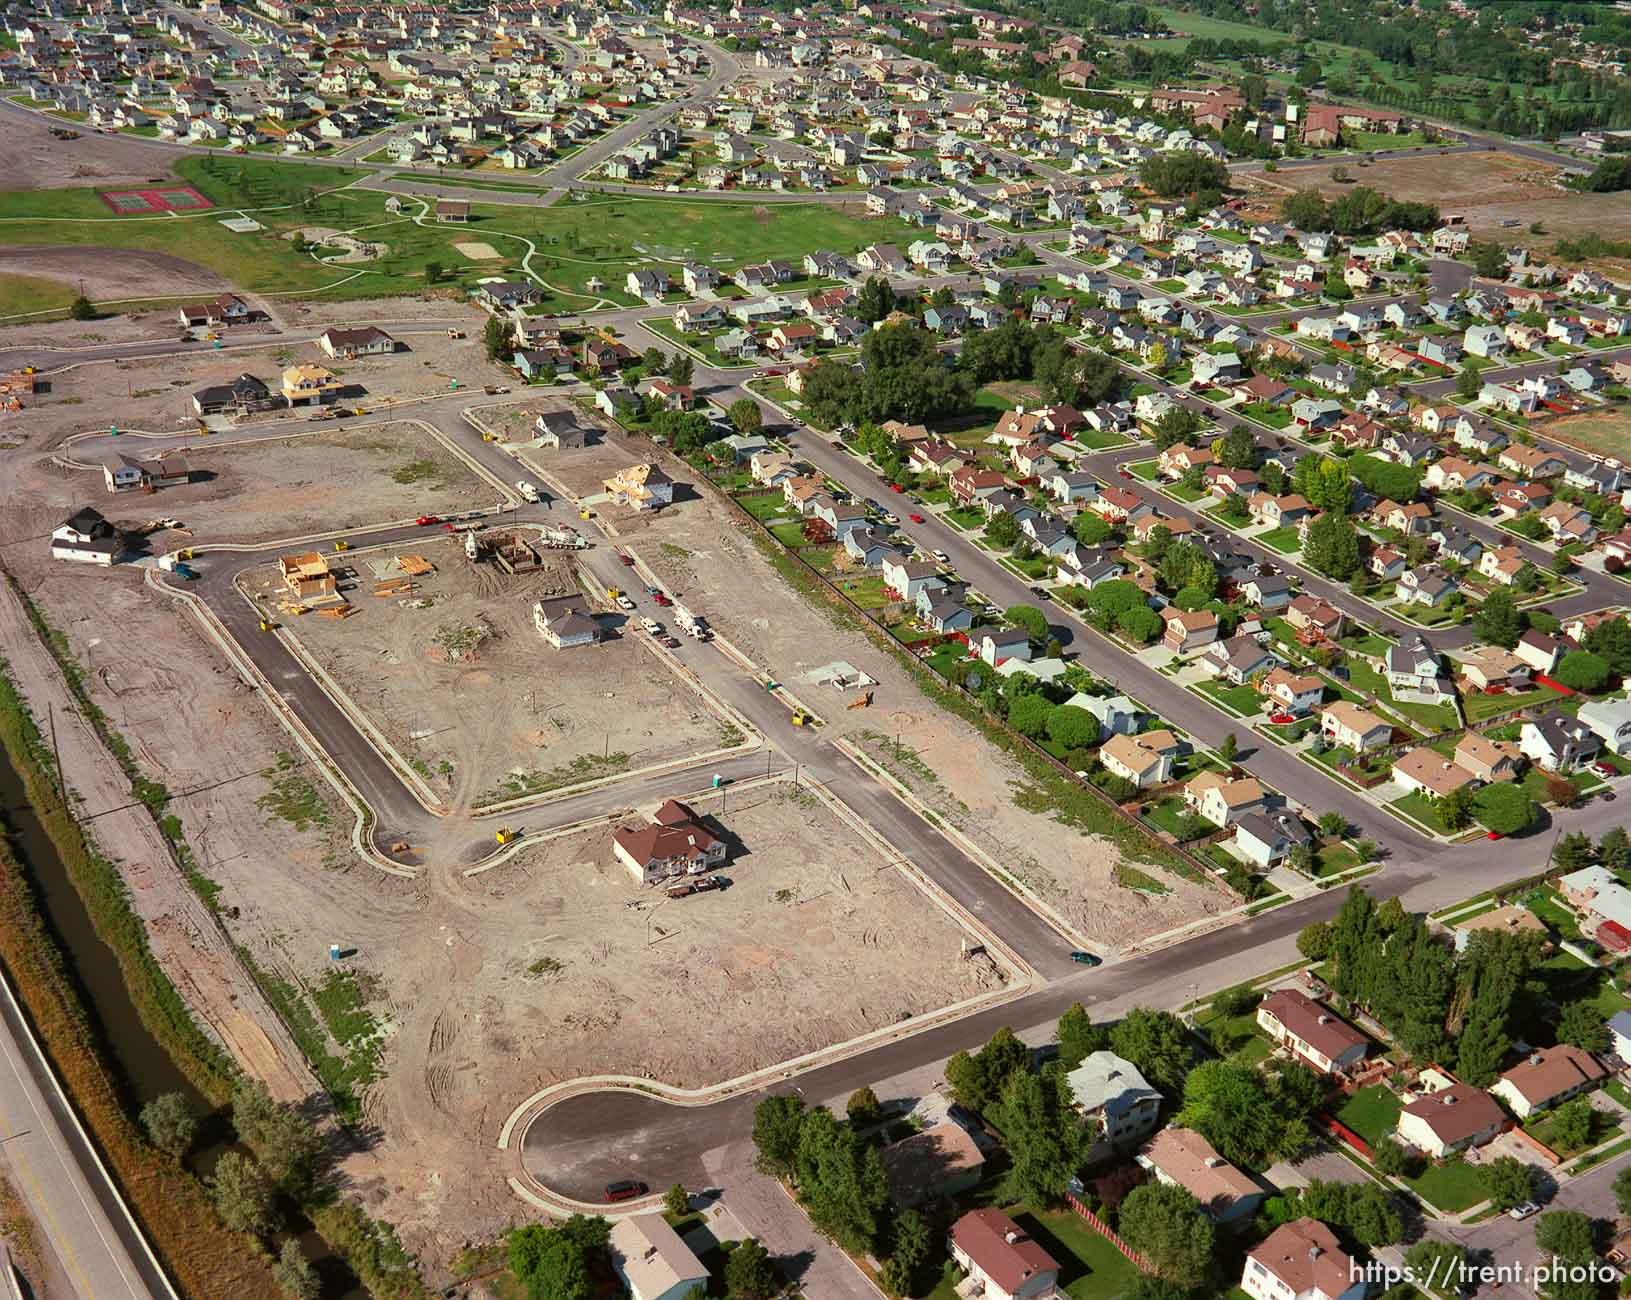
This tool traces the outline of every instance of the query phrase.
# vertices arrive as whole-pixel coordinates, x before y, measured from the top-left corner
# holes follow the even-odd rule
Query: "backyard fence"
[[[1083,1202],[1073,1194],[1066,1193],[1066,1200],[1074,1212],[1100,1234],[1126,1258],[1144,1273],[1154,1273],[1153,1269],[1143,1257],[1129,1246]]]

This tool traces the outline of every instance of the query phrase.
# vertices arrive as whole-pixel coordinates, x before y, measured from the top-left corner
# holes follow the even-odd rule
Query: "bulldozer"
[[[343,540],[335,541],[334,548],[335,552],[342,552],[350,549],[350,542]]]
[[[495,833],[495,840],[500,845],[506,845],[512,842],[516,837],[516,832],[508,826],[504,826],[499,828]]]

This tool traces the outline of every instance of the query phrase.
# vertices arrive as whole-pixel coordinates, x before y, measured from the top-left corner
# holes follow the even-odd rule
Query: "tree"
[[[444,271],[443,265],[438,260],[427,260],[424,265],[423,271],[425,283],[429,286],[438,283],[442,278]]]
[[[1410,1174],[1416,1162],[1406,1148],[1392,1138],[1384,1137],[1371,1145],[1371,1161],[1381,1173],[1391,1176],[1406,1176]]]
[[[738,1245],[726,1258],[724,1273],[727,1291],[733,1300],[766,1300],[778,1292],[779,1281],[769,1253],[757,1239],[750,1238]]]
[[[740,434],[747,435],[756,433],[762,428],[763,420],[762,411],[758,404],[750,398],[744,397],[733,401],[727,409],[727,415],[732,425]]]
[[[1564,1004],[1557,1020],[1556,1036],[1559,1042],[1573,1045],[1589,1052],[1602,1053],[1608,1049],[1609,1037],[1605,1020],[1600,1010],[1591,1002],[1577,1001]]]
[[[1021,604],[1010,607],[1004,611],[1004,618],[1010,624],[1024,629],[1033,641],[1042,642],[1048,635],[1048,623],[1046,615],[1035,606]]]
[[[80,293],[72,302],[69,309],[69,316],[76,321],[90,321],[98,318],[97,310],[87,297]]]
[[[1068,1105],[1068,1087],[1057,1072],[1047,1074],[1017,1073],[1011,1075],[995,1110],[995,1119],[1005,1139],[1011,1162],[1003,1187],[1004,1198],[1024,1201],[1039,1207],[1055,1202],[1086,1157],[1092,1137]]]
[[[558,1229],[534,1224],[510,1231],[507,1241],[507,1260],[512,1272],[525,1289],[529,1300],[587,1300],[591,1293],[589,1262],[590,1243],[580,1228],[573,1228],[581,1216],[575,1216]]]
[[[212,1199],[223,1221],[230,1229],[261,1237],[272,1230],[276,1222],[272,1188],[252,1159],[235,1149],[222,1154],[209,1178]]]
[[[1568,1101],[1555,1109],[1551,1118],[1551,1132],[1556,1145],[1565,1151],[1579,1150],[1589,1144],[1593,1125],[1594,1110],[1588,1098],[1581,1096]],[[1603,1038],[1606,1044],[1606,1031]]]
[[[1584,648],[1605,659],[1616,673],[1624,675],[1631,674],[1631,623],[1624,618],[1615,618],[1600,622],[1585,633],[1583,640]]]
[[[691,385],[694,373],[694,360],[688,353],[676,352],[669,357],[667,364],[667,376],[676,386],[687,387]]]
[[[1010,513],[1003,511],[998,511],[991,516],[984,529],[985,538],[996,546],[1006,548],[1014,546],[1021,536],[1018,524]]]
[[[1098,515],[1090,511],[1084,510],[1076,516],[1071,525],[1071,532],[1078,542],[1087,547],[1098,547],[1110,540],[1114,531],[1111,525]]]
[[[1455,788],[1438,799],[1437,806],[1438,814],[1445,827],[1453,832],[1465,829],[1472,821],[1475,811],[1474,794],[1469,786],[1463,785]]]
[[[1596,1234],[1591,1218],[1579,1211],[1557,1210],[1543,1213],[1536,1222],[1535,1242],[1542,1252],[1556,1256],[1568,1262],[1587,1261],[1593,1258],[1596,1252]]]
[[[177,1091],[160,1095],[144,1105],[140,1113],[141,1124],[152,1144],[166,1153],[179,1158],[191,1148],[197,1133],[197,1122],[184,1095]]]
[[[1482,1179],[1485,1190],[1495,1207],[1503,1211],[1528,1202],[1534,1192],[1534,1171],[1532,1166],[1511,1156],[1499,1156],[1482,1166]]]
[[[1618,1173],[1612,1185],[1612,1189],[1616,1205],[1622,1215],[1631,1214],[1631,1166],[1627,1166]]]
[[[1067,1072],[1076,1069],[1088,1055],[1106,1048],[1109,1040],[1108,1030],[1103,1026],[1094,1024],[1088,1011],[1079,1002],[1071,1005],[1061,1016],[1057,1027],[1060,1063]]]
[[[690,1212],[690,1196],[683,1183],[675,1182],[666,1192],[664,1198],[664,1208],[667,1213],[676,1218],[682,1218]]]
[[[1097,743],[1100,733],[1099,719],[1085,709],[1072,705],[1056,705],[1047,716],[1046,732],[1050,740],[1068,750],[1087,747]]]
[[[1605,659],[1587,650],[1574,650],[1565,655],[1552,675],[1557,682],[1573,690],[1592,693],[1602,690],[1613,676],[1613,671]]]
[[[1483,640],[1510,649],[1515,645],[1526,627],[1523,613],[1518,609],[1512,593],[1507,588],[1497,587],[1483,600],[1474,616],[1474,626]]]
[[[783,1179],[791,1177],[795,1172],[800,1130],[805,1112],[804,1102],[795,1094],[783,1094],[765,1098],[756,1106],[752,1137],[757,1151],[756,1168],[769,1176]]]
[[[661,348],[654,345],[645,349],[641,356],[641,366],[648,376],[664,374],[667,369],[668,354]]]
[[[1291,193],[1281,202],[1281,216],[1288,222],[1299,229],[1308,232],[1328,230],[1330,226],[1329,208],[1323,195],[1316,189],[1311,188]]]
[[[274,1279],[282,1290],[294,1300],[317,1300],[322,1291],[322,1284],[314,1268],[302,1250],[298,1240],[291,1238],[284,1242],[273,1270]]]
[[[1321,834],[1329,838],[1339,838],[1347,832],[1348,820],[1346,814],[1335,811],[1329,811],[1320,815],[1316,824]]]
[[[1449,1295],[1462,1294],[1462,1280],[1467,1259],[1466,1249],[1462,1246],[1432,1238],[1423,1237],[1406,1250],[1404,1258],[1411,1275],[1424,1285],[1423,1290]]]
[[[1201,1283],[1209,1273],[1215,1246],[1215,1226],[1201,1213],[1195,1197],[1179,1185],[1154,1182],[1133,1189],[1122,1202],[1118,1217],[1118,1231],[1130,1247],[1144,1257],[1161,1276],[1192,1287]]]
[[[869,1086],[865,1086],[851,1093],[846,1105],[846,1114],[851,1123],[859,1127],[874,1123],[881,1115],[881,1106],[875,1091]]]
[[[1049,718],[1054,706],[1045,696],[1035,693],[1021,695],[1010,704],[1007,719],[1013,728],[1031,739],[1035,739],[1045,734]]]
[[[864,284],[858,295],[855,309],[858,317],[865,323],[872,324],[882,319],[895,309],[895,297],[893,289],[885,279],[879,276],[870,276]]]
[[[1306,1144],[1308,1135],[1303,1117],[1284,1104],[1265,1074],[1238,1061],[1210,1060],[1195,1067],[1184,1084],[1183,1103],[1176,1122],[1205,1136],[1222,1157],[1245,1168],[1265,1169],[1277,1156],[1292,1154]]]
[[[891,1251],[880,1275],[887,1290],[902,1296],[916,1294],[917,1273],[929,1256],[931,1245],[931,1236],[928,1224],[915,1210],[903,1209],[896,1213],[893,1225]]]
[[[489,361],[499,361],[508,362],[513,356],[515,350],[514,341],[514,325],[508,321],[495,317],[488,320],[483,330],[483,340],[486,355]]]
[[[1316,921],[1303,928],[1299,933],[1297,939],[1297,946],[1300,953],[1309,960],[1316,962],[1322,961],[1330,955],[1333,939],[1333,928],[1331,923],[1326,921]]]
[[[1146,644],[1152,641],[1164,631],[1165,623],[1156,612],[1146,606],[1140,606],[1121,612],[1116,619],[1116,627],[1130,639],[1141,644]]]
[[[845,1248],[858,1253],[875,1251],[890,1197],[878,1151],[849,1126],[840,1124],[825,1107],[816,1107],[808,1111],[800,1128],[797,1162],[799,1193],[814,1226]]]
[[[1346,581],[1360,569],[1360,557],[1356,532],[1348,517],[1335,511],[1328,511],[1313,520],[1307,530],[1307,541],[1303,549],[1303,558],[1308,565],[1323,575],[1337,581]]]
[[[1595,856],[1593,841],[1590,836],[1582,832],[1570,832],[1559,839],[1554,851],[1553,860],[1556,866],[1567,872],[1573,872],[1591,864]]]
[[[1227,733],[1218,750],[1219,757],[1227,764],[1232,764],[1238,752],[1238,738],[1233,731]]]
[[[1492,241],[1476,239],[1469,241],[1465,255],[1479,275],[1486,278],[1505,279],[1507,267],[1506,250],[1500,245]]]
[[[1220,191],[1228,185],[1228,171],[1221,161],[1188,151],[1159,152],[1145,160],[1140,166],[1140,181],[1150,190],[1161,197],[1170,198],[1202,191]]]
[[[1220,464],[1233,468],[1250,469],[1255,465],[1257,454],[1255,438],[1251,430],[1243,424],[1236,424],[1221,438],[1215,441],[1213,448],[1214,455]]]
[[[1624,827],[1614,826],[1605,834],[1597,846],[1597,858],[1602,865],[1612,870],[1620,870],[1627,866],[1631,859],[1631,840]]]
[[[1152,1085],[1174,1097],[1180,1093],[1192,1056],[1192,1044],[1183,1022],[1172,1012],[1135,1007],[1111,1030],[1110,1041],[1111,1050],[1137,1067]]]
[[[272,1180],[296,1196],[304,1194],[313,1184],[324,1145],[323,1139],[310,1118],[296,1108],[275,1101],[261,1082],[245,1076],[234,1085],[232,1100],[233,1125],[239,1136],[256,1149],[263,1169]]]
[[[1512,783],[1497,782],[1482,788],[1474,797],[1475,814],[1479,822],[1488,829],[1502,835],[1518,834],[1533,825],[1539,814],[1538,806],[1521,787]]]
[[[978,1114],[1000,1098],[1011,1075],[1030,1071],[1030,1050],[1005,1026],[995,1032],[990,1040],[972,1057],[966,1052],[956,1053],[946,1064],[946,1080],[958,1102]]]

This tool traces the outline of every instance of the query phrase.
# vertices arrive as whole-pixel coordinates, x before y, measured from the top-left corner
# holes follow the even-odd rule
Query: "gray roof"
[[[1066,1081],[1075,1102],[1082,1110],[1090,1112],[1102,1109],[1112,1115],[1125,1113],[1145,1101],[1160,1101],[1160,1094],[1148,1084],[1136,1066],[1109,1051],[1097,1051],[1087,1056],[1079,1067],[1068,1075]]]

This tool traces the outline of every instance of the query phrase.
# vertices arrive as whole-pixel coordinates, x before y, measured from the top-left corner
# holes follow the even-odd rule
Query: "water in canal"
[[[91,1022],[125,1095],[126,1107],[133,1116],[145,1103],[164,1093],[181,1092],[201,1119],[200,1138],[186,1164],[195,1173],[204,1177],[234,1141],[227,1114],[210,1107],[145,1027],[127,990],[117,959],[97,933],[57,851],[27,801],[24,787],[4,750],[0,748],[0,806],[12,830],[10,845],[29,875],[42,904],[47,925],[61,948]],[[275,1255],[288,1235],[295,1234],[322,1281],[322,1300],[366,1300],[367,1293],[344,1260],[333,1253],[298,1209],[284,1197],[280,1203],[288,1230],[270,1244]]]

